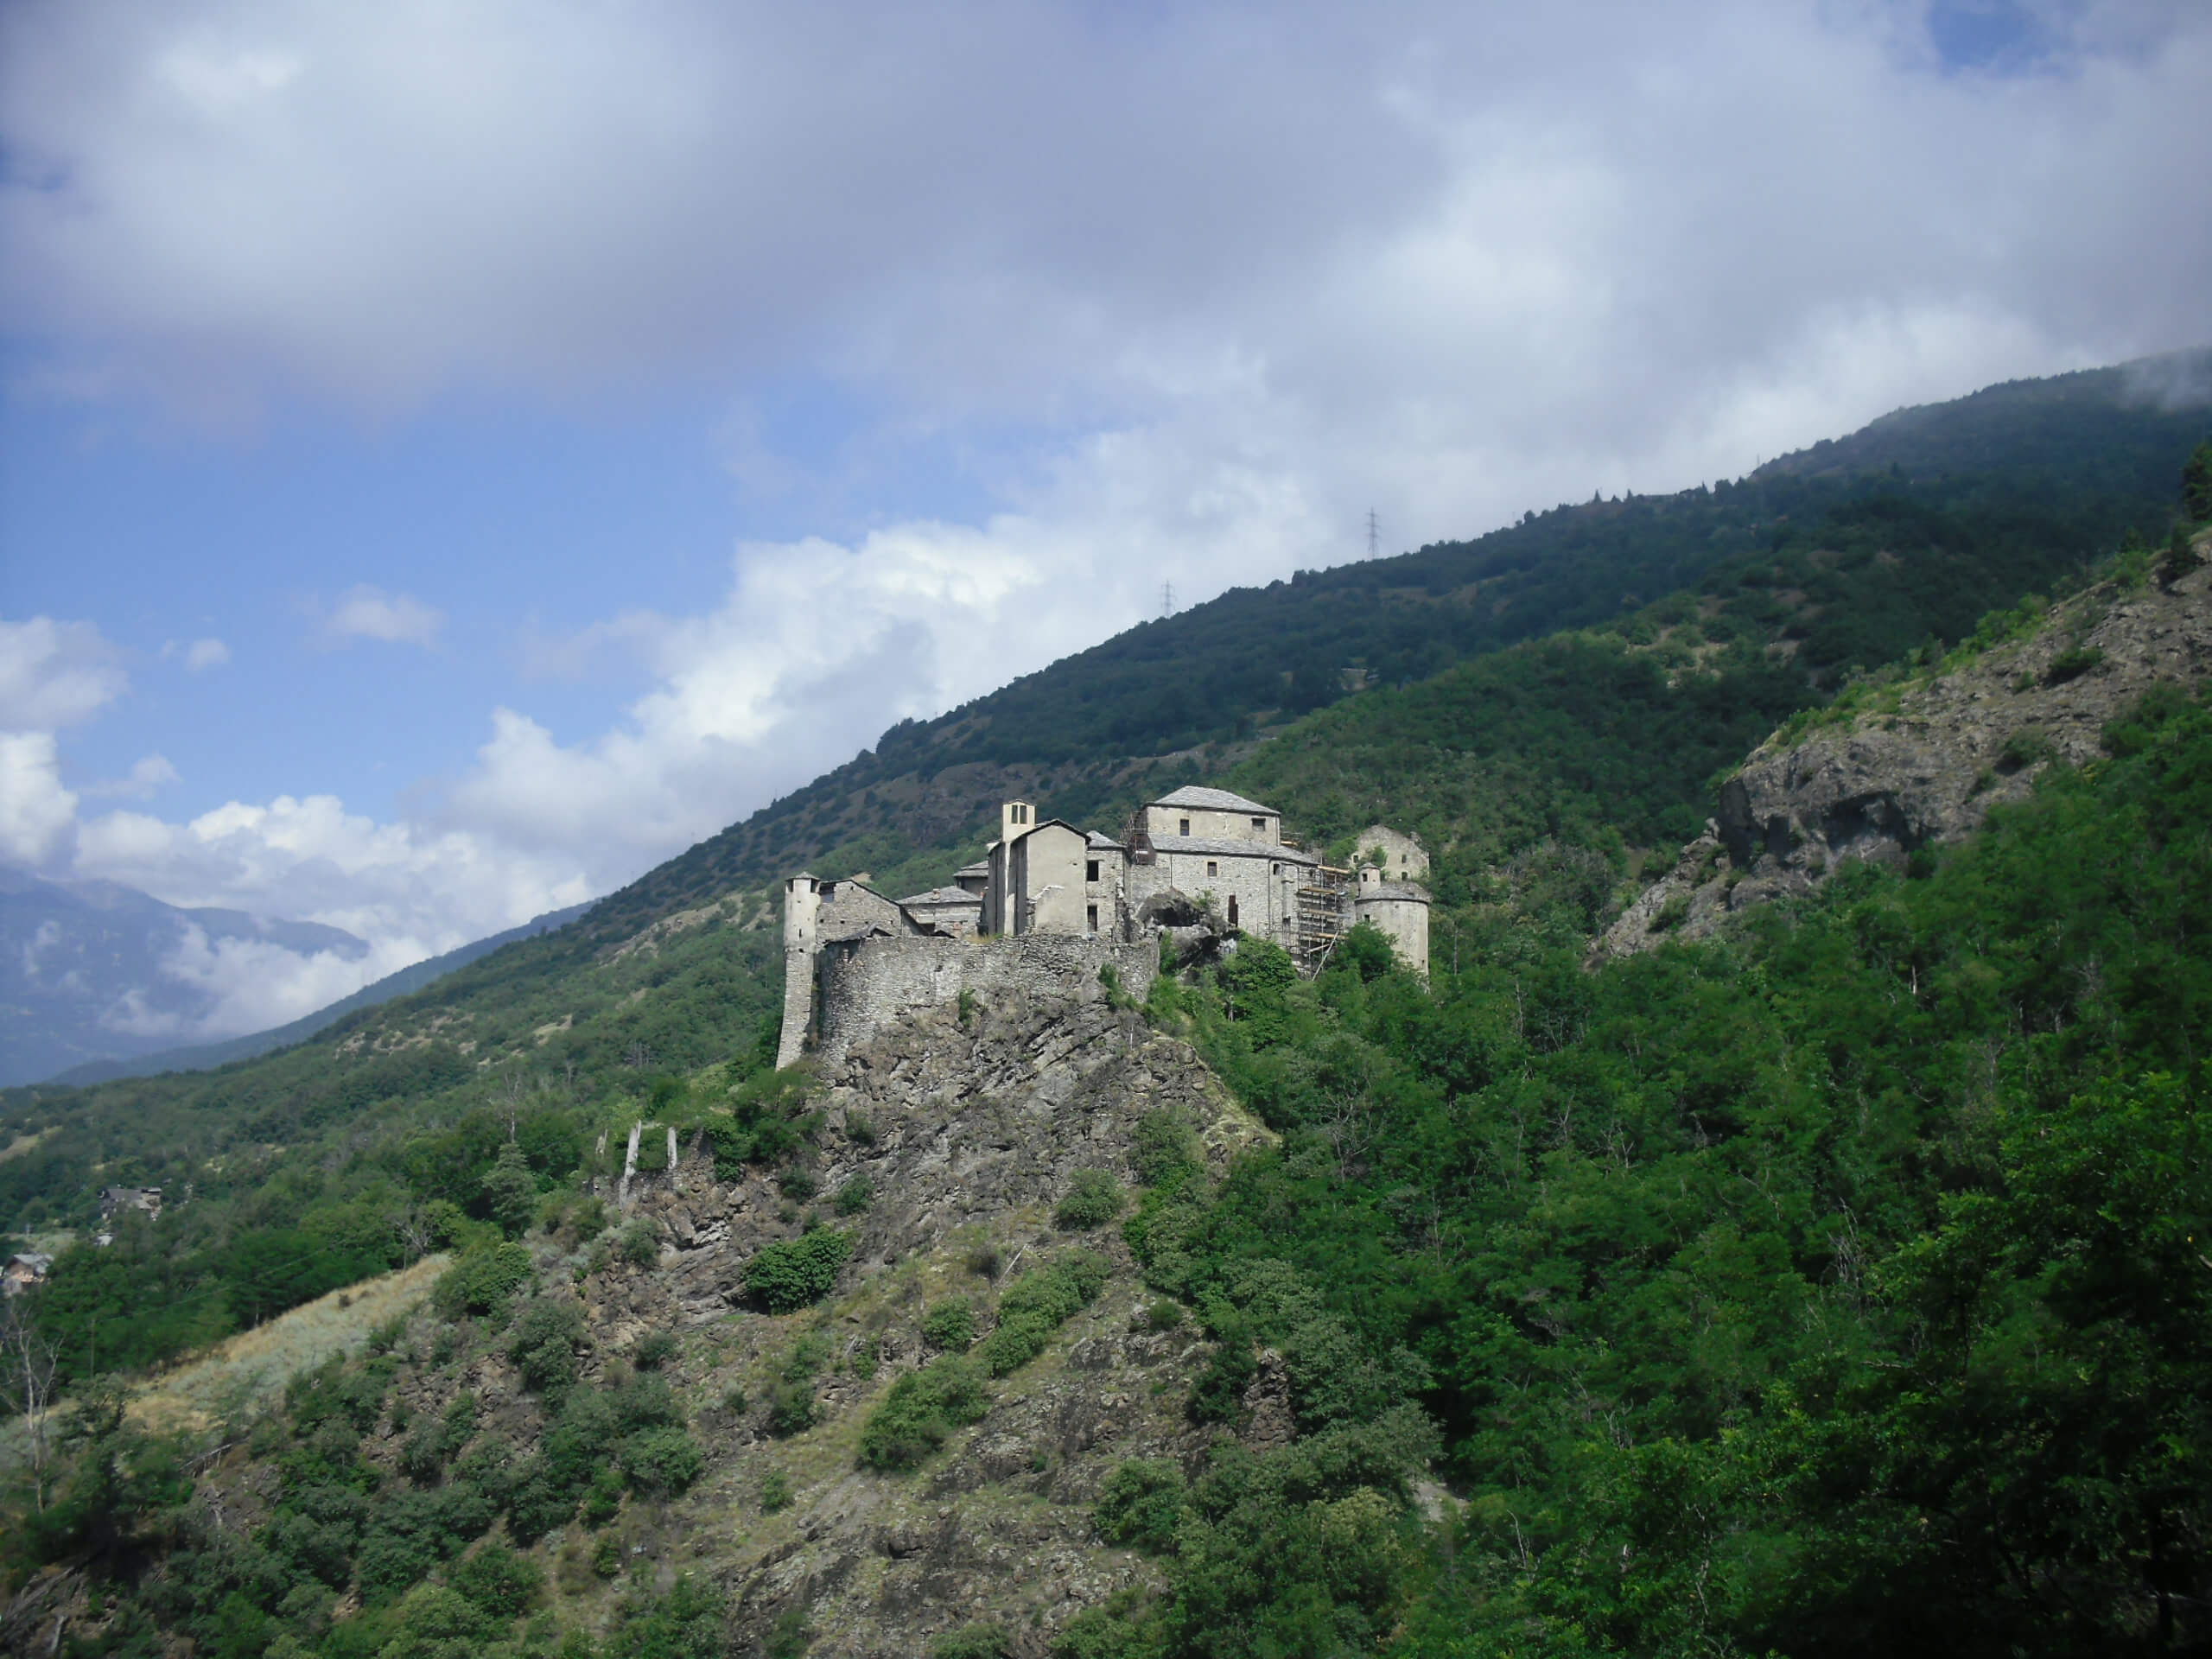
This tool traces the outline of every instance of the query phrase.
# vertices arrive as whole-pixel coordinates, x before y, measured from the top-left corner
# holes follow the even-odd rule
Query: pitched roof
[[[956,876],[988,876],[989,870],[988,860],[982,860],[965,866],[956,872]]]
[[[1228,791],[1197,785],[1186,785],[1159,798],[1150,804],[1173,807],[1185,807],[1280,817],[1276,809],[1255,802]]]
[[[1251,858],[1316,866],[1321,861],[1316,854],[1277,844],[1253,841],[1161,835],[1151,836],[1151,843],[1156,853]]]
[[[1374,899],[1389,899],[1432,904],[1432,896],[1426,887],[1415,883],[1383,882],[1363,882],[1352,887],[1351,892],[1355,905]]]
[[[1097,850],[1119,850],[1121,843],[1115,838],[1096,830],[1088,832],[1087,838],[1089,848]]]
[[[902,907],[910,906],[937,907],[950,906],[982,906],[982,896],[957,887],[935,888],[897,900]]]

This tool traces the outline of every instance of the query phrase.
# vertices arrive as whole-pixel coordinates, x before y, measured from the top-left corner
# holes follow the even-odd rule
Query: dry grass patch
[[[289,1378],[340,1353],[358,1351],[375,1327],[410,1312],[423,1300],[448,1259],[436,1254],[405,1269],[326,1294],[255,1329],[228,1339],[200,1357],[155,1378],[134,1393],[128,1409],[130,1419],[154,1432],[201,1432],[280,1390]]]

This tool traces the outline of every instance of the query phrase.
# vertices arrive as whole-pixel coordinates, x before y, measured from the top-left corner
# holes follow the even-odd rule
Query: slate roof
[[[982,896],[957,887],[935,888],[896,901],[902,906],[942,907],[948,906],[980,906],[982,902]]]
[[[989,865],[988,860],[976,861],[956,871],[956,878],[973,876],[988,877]]]
[[[1228,791],[1197,785],[1189,785],[1179,789],[1153,802],[1154,805],[1192,808],[1280,817],[1277,810],[1250,800]]]
[[[1409,883],[1372,882],[1357,884],[1351,890],[1355,901],[1374,899],[1408,900],[1427,904],[1432,902],[1431,894],[1424,887]]]
[[[1260,842],[1161,835],[1152,836],[1151,843],[1157,853],[1263,859],[1309,866],[1320,864],[1319,855],[1304,850]]]
[[[1088,846],[1094,850],[1120,851],[1121,842],[1115,838],[1095,830],[1087,833]]]

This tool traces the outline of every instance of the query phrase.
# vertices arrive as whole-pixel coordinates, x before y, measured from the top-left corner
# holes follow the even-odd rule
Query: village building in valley
[[[1037,814],[1031,802],[1003,803],[999,833],[982,859],[957,871],[953,885],[893,900],[860,879],[823,880],[802,872],[785,883],[785,1001],[778,1065],[791,1064],[811,1046],[837,1054],[904,1009],[991,989],[1100,988],[1102,969],[1138,995],[1157,966],[1157,936],[1166,926],[1203,925],[1225,936],[1268,939],[1313,972],[1348,928],[1363,920],[1382,931],[1407,966],[1425,976],[1428,968],[1427,855],[1415,838],[1378,824],[1362,833],[1351,868],[1334,868],[1283,833],[1280,811],[1225,790],[1190,785],[1139,807],[1118,838]]]

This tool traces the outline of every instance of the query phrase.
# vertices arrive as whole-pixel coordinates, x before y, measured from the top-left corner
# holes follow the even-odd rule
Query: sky
[[[389,0],[384,4],[18,0],[0,12],[0,863],[57,880],[115,880],[168,901],[330,923],[370,942],[365,959],[200,950],[173,966],[219,995],[206,1037],[281,1022],[421,957],[611,889],[848,758],[900,718],[938,713],[1177,603],[1363,556],[1372,510],[1387,551],[1476,535],[1558,501],[1694,486],[1913,402],[2212,341],[2212,170],[2202,166],[2212,11],[2199,0],[1649,0],[1558,4],[742,3],[742,0]]]

